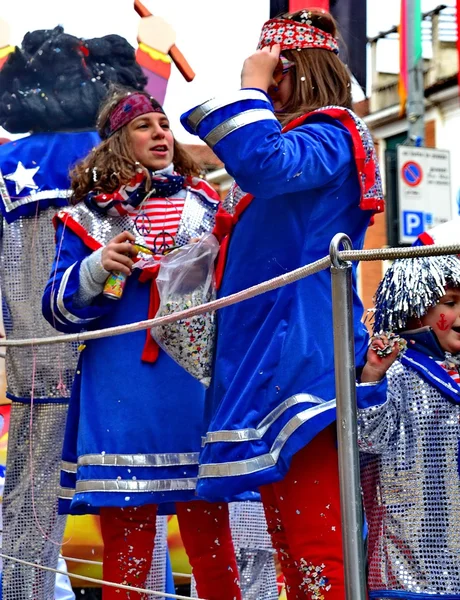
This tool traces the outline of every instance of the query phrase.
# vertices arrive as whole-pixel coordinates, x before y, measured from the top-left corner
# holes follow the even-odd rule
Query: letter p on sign
[[[417,236],[424,232],[424,216],[423,212],[403,211],[404,236]]]

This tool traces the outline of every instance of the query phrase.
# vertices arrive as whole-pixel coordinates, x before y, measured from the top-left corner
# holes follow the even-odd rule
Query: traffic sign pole
[[[424,146],[425,140],[425,115],[424,92],[423,59],[417,48],[416,40],[420,37],[421,21],[420,0],[401,0],[407,3],[407,34],[406,38],[407,48],[408,76],[407,117],[409,122],[408,135],[408,141],[409,145]]]

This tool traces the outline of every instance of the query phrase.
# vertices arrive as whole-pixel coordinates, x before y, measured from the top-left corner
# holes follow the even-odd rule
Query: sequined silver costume
[[[62,448],[67,412],[67,405],[77,361],[77,347],[70,344],[7,347],[6,362],[7,396],[12,400],[8,441],[7,468],[3,501],[3,554],[48,567],[56,567],[66,520],[65,516],[57,516],[57,504]],[[48,279],[55,252],[55,232],[52,220],[59,208],[54,206],[41,210],[34,208],[44,195],[32,194],[18,200],[9,193],[6,185],[0,185],[0,200],[13,210],[25,205],[32,206],[32,216],[20,216],[11,222],[1,219],[0,261],[0,273],[5,331],[8,339],[40,338],[59,335],[42,316],[41,303],[43,290]],[[55,573],[4,560],[2,583],[3,600],[55,600]],[[165,584],[166,528],[164,524],[159,526],[150,579],[152,588],[162,591]],[[0,169],[0,181],[4,181],[3,175],[11,171],[9,166],[4,173]],[[67,198],[68,190],[60,190],[60,198]],[[92,133],[90,141],[97,138]]]
[[[68,344],[49,346],[7,347],[6,356],[7,395],[14,400],[11,409],[8,445],[7,470],[3,503],[3,552],[7,555],[47,566],[56,566],[66,519],[57,516],[57,498],[60,458],[67,408],[66,399],[69,395],[76,362],[76,349]],[[41,297],[54,256],[54,229],[51,220],[57,209],[51,208],[42,212],[38,218],[22,217],[9,224],[3,223],[0,270],[5,326],[8,339],[55,336],[54,331],[41,315]],[[8,600],[30,599],[37,600],[54,598],[54,573],[23,566],[5,559],[3,574],[3,599]]]
[[[427,356],[411,357],[409,351],[387,372],[388,392],[386,401],[358,410],[359,440],[362,460],[362,486],[366,513],[369,524],[369,586],[372,598],[379,598],[379,592],[385,591],[385,598],[446,597],[460,599],[460,485],[459,462],[460,420],[460,389],[453,380],[443,378],[442,369],[438,373],[435,361]]]
[[[229,503],[230,523],[240,577],[240,583],[243,600],[278,600],[279,596],[277,584],[274,556],[275,553],[267,529],[267,525],[262,503],[249,501]],[[194,579],[192,577],[192,586],[191,597],[197,597]]]

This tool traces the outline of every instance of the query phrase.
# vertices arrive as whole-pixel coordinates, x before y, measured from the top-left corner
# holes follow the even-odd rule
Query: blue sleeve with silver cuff
[[[256,196],[268,198],[289,193],[303,192],[333,184],[342,175],[355,167],[351,136],[347,129],[336,120],[326,115],[314,115],[304,124],[284,133],[274,111],[273,105],[265,92],[255,89],[243,89],[221,99],[212,99],[182,115],[181,122],[188,132],[199,136],[225,164],[225,168],[243,190]]]

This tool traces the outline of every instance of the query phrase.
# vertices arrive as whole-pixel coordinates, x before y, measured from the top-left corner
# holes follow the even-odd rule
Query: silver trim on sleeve
[[[224,98],[212,98],[198,107],[191,113],[187,119],[188,125],[196,131],[197,128],[204,119],[215,111],[240,101],[247,100],[257,100],[264,101],[269,105],[271,105],[266,95],[262,92],[256,90],[246,89],[242,89]]]
[[[225,137],[232,132],[240,128],[259,121],[266,120],[271,120],[278,121],[275,115],[270,109],[251,109],[233,116],[214,128],[203,140],[208,146],[212,148]]]

